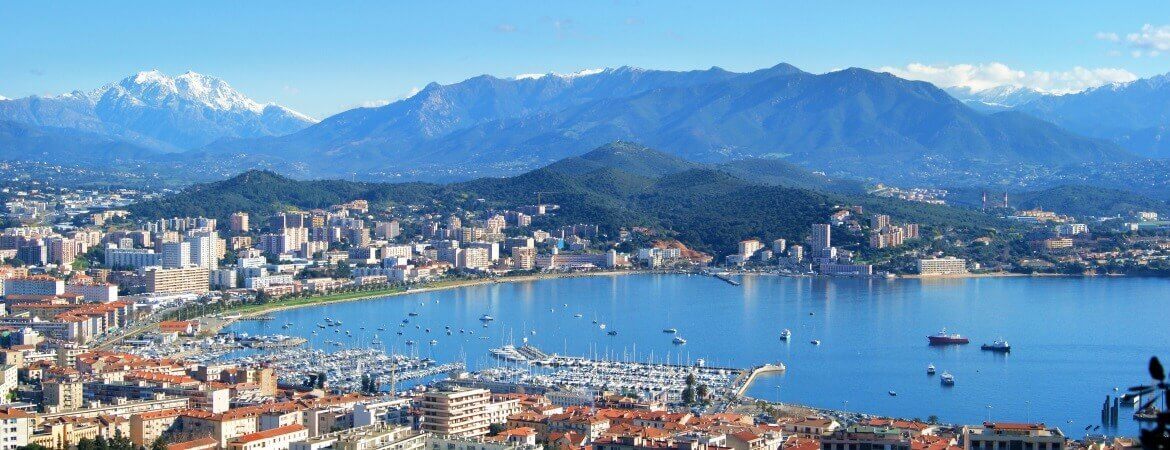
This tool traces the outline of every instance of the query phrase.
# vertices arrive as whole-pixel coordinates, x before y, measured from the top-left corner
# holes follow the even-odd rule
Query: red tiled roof
[[[287,434],[295,433],[306,429],[303,425],[297,424],[292,424],[272,429],[266,430],[240,436],[232,440],[233,443],[249,443]]]

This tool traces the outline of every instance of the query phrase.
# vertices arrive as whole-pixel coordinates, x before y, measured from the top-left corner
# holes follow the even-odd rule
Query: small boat
[[[317,327],[322,329],[326,328],[326,326],[322,324],[317,324]]]
[[[672,343],[680,345],[688,343],[686,342],[688,341],[680,336],[676,336],[672,339]]]
[[[583,316],[583,314],[578,313],[573,315],[575,316],[573,317],[578,318],[582,318]]]
[[[813,345],[820,345],[822,341],[816,340],[815,339],[809,342]]]
[[[891,390],[889,392],[888,390],[888,395],[896,398],[897,394],[895,391]]]
[[[416,312],[410,312],[409,311],[408,316],[412,317],[416,317],[420,314]]]
[[[934,375],[936,372],[936,368],[933,364],[929,364],[927,368],[926,369],[926,373],[929,375]]]
[[[487,322],[492,321],[495,319],[493,317],[487,314],[483,314],[479,319],[480,321]]]
[[[938,333],[927,337],[928,341],[930,345],[960,345],[969,343],[969,339],[957,333],[948,334],[945,328]]]
[[[433,339],[429,342],[430,344],[431,345],[435,345],[439,342],[438,341]]]
[[[678,330],[675,328],[667,328],[662,330],[665,333],[677,333]]]
[[[535,335],[537,334],[536,330],[531,330],[530,333],[531,335]]]
[[[780,333],[780,339],[786,341],[790,339],[792,335],[792,334],[791,330],[786,328]]]
[[[984,344],[981,346],[981,350],[988,351],[1006,353],[1011,351],[1011,347],[1009,343],[1002,339],[997,339],[991,344]]]
[[[406,345],[411,346],[415,345],[415,341],[411,340],[404,341]]]
[[[606,329],[606,324],[602,323],[600,324],[599,325],[599,329],[603,330]]]
[[[612,330],[607,333],[610,336],[614,336],[618,335],[618,332],[616,330]]]
[[[955,385],[955,380],[953,375],[948,372],[944,371],[940,376],[940,381],[942,385],[951,386]]]

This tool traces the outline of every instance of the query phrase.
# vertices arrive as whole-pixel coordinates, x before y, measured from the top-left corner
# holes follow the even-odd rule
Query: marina
[[[332,389],[338,392],[360,391],[363,376],[382,382],[386,390],[391,390],[398,383],[420,380],[438,375],[465,370],[465,365],[456,362],[440,364],[430,359],[391,354],[375,349],[349,349],[334,351],[286,348],[258,354],[223,359],[219,362],[229,362],[239,364],[262,364],[275,369],[280,384],[291,386],[303,385],[322,375]]]
[[[590,359],[583,357],[549,355],[534,347],[526,345],[518,348],[509,345],[489,350],[492,354],[503,360],[519,364],[506,368],[487,369],[474,375],[477,380],[496,383],[505,382],[544,387],[555,387],[572,390],[583,389],[594,391],[608,390],[636,394],[640,397],[673,401],[678,401],[689,377],[693,377],[696,384],[707,386],[715,396],[741,396],[757,375],[785,370],[783,365],[767,365],[748,370],[707,366],[698,362],[692,365],[685,365]]]

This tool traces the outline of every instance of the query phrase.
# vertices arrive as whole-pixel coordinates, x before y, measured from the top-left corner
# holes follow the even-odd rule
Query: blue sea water
[[[349,346],[368,346],[376,333],[388,350],[431,357],[441,362],[464,361],[472,368],[500,364],[486,350],[505,343],[520,344],[522,339],[551,353],[687,363],[703,357],[709,365],[745,367],[777,361],[789,366],[784,374],[760,378],[747,393],[750,397],[909,418],[936,416],[947,422],[976,423],[986,420],[1044,422],[1074,436],[1082,436],[1086,425],[1100,425],[1100,406],[1105,398],[1130,385],[1147,382],[1146,362],[1154,354],[1170,359],[1170,327],[1165,326],[1170,306],[1170,280],[1151,278],[1086,278],[1038,277],[901,280],[826,279],[744,276],[740,287],[710,277],[675,275],[619,275],[491,284],[276,312],[274,321],[236,323],[228,331],[309,337],[312,346],[331,349],[324,340],[341,340]],[[970,346],[928,347],[926,337],[944,328],[971,337]],[[979,344],[1003,337],[1014,346],[1009,355],[980,351]],[[956,376],[956,386],[945,387],[925,372],[930,363]],[[327,330],[313,335],[326,316],[343,322],[353,338]],[[1120,434],[1136,434],[1128,409],[1122,409]],[[675,346],[663,328],[674,327],[689,343]],[[789,343],[778,338],[784,327],[794,332]],[[496,318],[484,328],[479,318],[486,313]],[[420,344],[411,348],[404,343],[408,338]],[[603,331],[594,321],[608,325]]]

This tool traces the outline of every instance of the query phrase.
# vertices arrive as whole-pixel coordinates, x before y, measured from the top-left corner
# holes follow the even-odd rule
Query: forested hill
[[[374,207],[410,204],[440,212],[456,207],[513,207],[535,203],[538,191],[544,202],[562,206],[555,215],[538,218],[533,227],[553,227],[564,224],[595,223],[608,233],[628,226],[646,226],[677,235],[680,240],[700,250],[723,254],[733,252],[739,239],[749,238],[802,240],[812,223],[824,221],[836,206],[861,204],[871,211],[885,211],[900,220],[957,227],[993,227],[995,221],[975,211],[786,186],[736,175],[751,172],[740,166],[736,171],[693,163],[634,144],[622,143],[604,146],[592,152],[513,177],[487,178],[447,185],[423,183],[367,183],[332,180],[299,181],[264,171],[250,171],[227,180],[193,186],[181,193],[130,206],[136,217],[204,216],[222,218],[238,210],[264,215],[280,210],[319,208],[356,199],[368,199]],[[815,175],[801,174],[794,179],[819,180]]]

